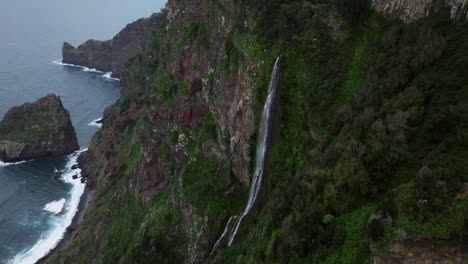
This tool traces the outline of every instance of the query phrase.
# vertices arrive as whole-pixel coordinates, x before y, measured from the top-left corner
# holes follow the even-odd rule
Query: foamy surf
[[[74,180],[72,175],[81,174],[81,169],[70,169],[76,162],[79,156],[85,150],[81,150],[69,155],[69,160],[66,165],[61,180],[66,183],[71,184],[72,188],[70,192],[70,196],[65,201],[60,212],[65,208],[65,213],[59,216],[54,215],[52,219],[53,223],[49,231],[45,233],[33,247],[26,251],[20,253],[8,262],[14,264],[32,264],[34,263],[54,249],[63,237],[66,231],[67,227],[71,225],[73,219],[78,210],[78,206],[82,195],[85,189],[85,185],[79,180]],[[58,204],[55,204],[56,208],[58,211]]]
[[[63,209],[64,205],[66,201],[66,199],[62,198],[64,199],[62,199],[55,201],[49,203],[44,206],[44,210],[54,214],[59,214]]]
[[[100,71],[96,69],[92,69],[87,67],[73,64],[65,63],[62,62],[62,60],[56,60],[52,62],[59,65],[73,67],[82,69],[85,72],[91,72],[95,73],[102,74],[101,77],[107,80],[118,81],[120,81],[120,79],[112,77],[112,72],[106,72]]]
[[[82,67],[83,69],[83,71],[88,72],[101,73],[105,73],[96,69],[86,68],[88,67]]]
[[[8,162],[2,162],[0,159],[0,167],[4,167],[9,166],[21,164],[26,162],[28,161],[13,162],[12,163]]]
[[[104,74],[100,77],[102,77],[108,80],[119,81],[120,81],[120,79],[112,77],[112,72],[108,72]]]
[[[90,123],[87,125],[91,126],[100,127],[98,128],[102,127],[102,124],[98,122],[102,120],[102,118],[97,118],[99,119],[94,120]]]
[[[83,69],[83,71],[87,72],[104,73],[104,72],[95,69],[91,69],[87,67],[73,64],[65,63],[62,62],[62,60],[55,60],[57,61],[53,61],[53,63],[64,66],[74,67]]]

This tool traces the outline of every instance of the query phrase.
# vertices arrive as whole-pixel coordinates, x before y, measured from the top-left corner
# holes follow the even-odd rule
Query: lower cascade
[[[260,189],[264,171],[264,167],[266,152],[268,144],[269,134],[271,127],[271,119],[276,93],[280,70],[280,57],[278,57],[274,65],[268,89],[268,95],[264,106],[259,128],[259,133],[256,151],[256,161],[255,170],[250,187],[249,196],[246,206],[242,213],[229,219],[223,232],[220,237],[216,242],[212,250],[211,254],[213,254],[219,246],[220,243],[229,230],[229,226],[232,220],[236,219],[235,223],[229,237],[227,246],[231,246],[233,242],[243,219],[250,211],[256,201]]]

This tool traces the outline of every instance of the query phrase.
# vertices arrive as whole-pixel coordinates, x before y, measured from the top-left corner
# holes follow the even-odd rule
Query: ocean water
[[[62,42],[67,41],[75,45],[90,39],[110,39],[128,23],[157,11],[164,6],[165,1],[153,0],[103,0],[99,1],[87,0],[74,1],[52,0],[0,0],[0,119],[13,106],[37,99],[50,93],[59,94],[65,107],[69,110],[82,150],[86,149],[93,134],[101,126],[95,121],[100,118],[104,109],[119,97],[119,81],[110,78],[109,74],[60,64]],[[81,195],[85,186],[71,177],[80,171],[70,169],[80,152],[58,158],[46,158],[14,164],[0,163],[0,263],[33,263],[53,248],[59,241],[74,215]]]

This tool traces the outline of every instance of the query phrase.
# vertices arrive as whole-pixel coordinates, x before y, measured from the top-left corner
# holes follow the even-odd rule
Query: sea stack
[[[11,108],[0,122],[0,160],[7,162],[15,162],[33,159],[48,156],[60,156],[69,154],[79,149],[78,142],[74,128],[70,119],[70,114],[64,107],[59,96],[50,94],[34,102],[25,104]]]

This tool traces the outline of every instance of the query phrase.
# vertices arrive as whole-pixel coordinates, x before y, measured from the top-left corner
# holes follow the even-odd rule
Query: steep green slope
[[[468,121],[468,25],[449,20],[446,10],[422,20],[409,24],[388,21],[371,12],[360,12],[368,1],[330,3],[326,1],[179,1],[168,2],[168,20],[166,26],[156,34],[149,48],[131,61],[122,77],[122,93],[119,102],[108,109],[103,128],[96,134],[90,147],[96,181],[96,196],[83,221],[63,248],[47,259],[52,263],[366,263],[371,261],[371,252],[385,256],[389,242],[396,238],[429,236],[434,237],[448,236],[459,245],[467,241],[467,198],[462,193],[463,184],[468,182]],[[209,252],[230,216],[238,214],[247,200],[247,191],[255,153],[256,130],[274,59],[282,56],[282,69],[272,139],[261,196],[253,210],[244,220],[234,244],[226,249],[225,244],[210,257]],[[367,221],[375,212],[384,216],[383,220]]]

